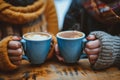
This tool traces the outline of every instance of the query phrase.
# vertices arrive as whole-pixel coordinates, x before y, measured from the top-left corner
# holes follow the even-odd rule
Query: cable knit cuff
[[[93,65],[91,65],[93,69],[97,70],[101,69],[104,69],[110,67],[115,61],[116,57],[120,52],[120,38],[115,36],[112,36],[102,31],[95,31],[90,34],[97,36],[95,37],[98,38],[101,42],[101,53],[100,51],[99,56],[95,64]]]
[[[0,42],[0,71],[9,71],[13,70],[17,68],[17,66],[11,63],[9,59],[7,49],[7,45],[10,40],[12,40],[12,36],[10,36],[5,38],[1,41]]]

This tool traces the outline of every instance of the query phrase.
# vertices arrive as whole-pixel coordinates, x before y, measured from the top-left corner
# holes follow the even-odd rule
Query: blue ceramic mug
[[[82,53],[84,46],[84,45],[87,41],[85,37],[85,34],[82,32],[70,30],[71,31],[64,31],[57,33],[56,37],[57,37],[58,46],[61,56],[65,59],[63,60],[67,63],[75,63],[79,60],[81,55],[83,52]]]
[[[23,45],[23,48],[25,53],[26,54],[22,57],[29,60],[31,64],[40,64],[44,63],[45,59],[46,60],[48,53],[49,52],[51,43],[52,35],[48,34],[50,33],[42,32],[30,32],[32,33],[27,33],[23,35],[23,39],[21,41]]]

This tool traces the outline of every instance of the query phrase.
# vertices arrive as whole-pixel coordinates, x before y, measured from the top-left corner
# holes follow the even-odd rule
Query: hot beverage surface
[[[76,31],[68,32],[70,31],[66,32],[63,32],[58,35],[64,38],[78,38],[83,36],[82,33]]]
[[[49,35],[45,34],[44,34],[32,33],[34,34],[29,34],[25,35],[25,38],[29,40],[45,40],[49,38]]]

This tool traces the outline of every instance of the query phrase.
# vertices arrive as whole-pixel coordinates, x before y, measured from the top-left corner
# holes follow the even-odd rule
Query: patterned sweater
[[[12,35],[16,35],[21,36],[25,33],[29,32],[33,32],[46,31],[55,35],[58,31],[58,24],[56,12],[53,0],[26,0],[29,1],[33,1],[29,3],[31,4],[25,5],[20,5],[13,4],[11,1],[13,0],[0,0],[0,41],[0,70],[9,71],[7,70],[12,70],[17,68],[17,66],[11,63],[8,57],[7,49],[7,45],[10,40],[12,40]],[[18,1],[20,0],[15,0]]]

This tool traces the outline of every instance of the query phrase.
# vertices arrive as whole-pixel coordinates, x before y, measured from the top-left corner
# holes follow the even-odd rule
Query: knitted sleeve
[[[10,36],[5,38],[1,41],[0,42],[0,71],[9,71],[13,70],[17,68],[17,66],[11,63],[9,59],[7,49],[7,45],[10,40],[12,40],[12,36]]]
[[[120,37],[118,36],[113,36],[102,31],[95,31],[90,33],[96,36],[96,38],[98,38],[100,40],[101,44],[101,53],[100,51],[99,56],[95,64],[93,65],[91,65],[93,69],[97,70],[102,69],[108,68],[109,67],[114,64],[117,64],[118,67],[120,64]]]
[[[45,10],[45,15],[47,22],[47,30],[51,33],[55,35],[58,31],[58,24],[57,15],[54,3],[54,0],[48,0],[45,2],[47,2]]]

